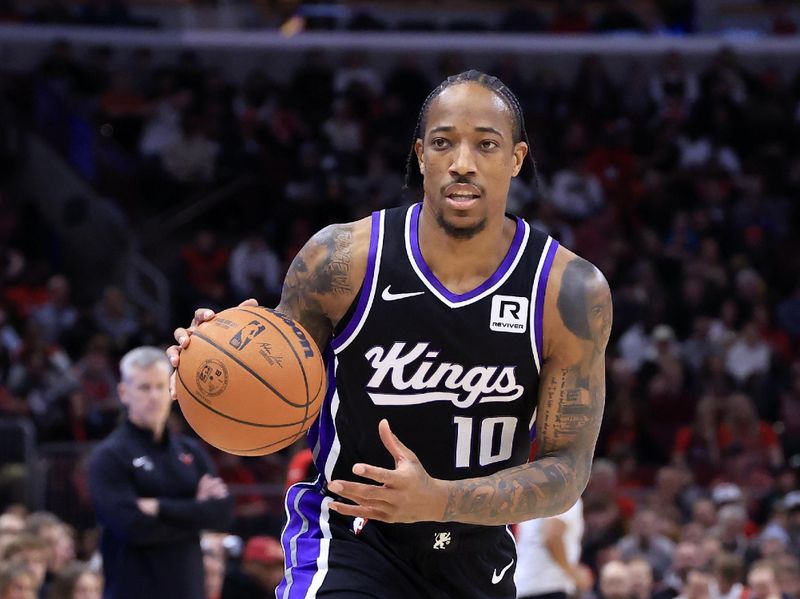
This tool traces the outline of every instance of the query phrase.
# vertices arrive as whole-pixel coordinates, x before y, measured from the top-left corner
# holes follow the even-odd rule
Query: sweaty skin
[[[346,515],[390,522],[451,521],[487,525],[505,524],[562,513],[574,504],[586,485],[602,417],[605,395],[604,355],[612,322],[611,293],[603,276],[593,265],[560,246],[554,259],[546,290],[543,337],[544,341],[536,421],[539,452],[534,461],[484,477],[452,481],[431,478],[414,453],[393,434],[386,419],[379,424],[378,435],[396,462],[393,470],[355,463],[353,473],[377,482],[373,485],[341,480],[330,481],[327,488],[356,505],[332,501],[329,508]],[[427,117],[425,139],[417,140],[416,151],[424,181],[425,196],[419,224],[421,252],[437,278],[456,294],[475,288],[494,272],[508,250],[513,232],[513,222],[504,215],[510,179],[518,174],[527,151],[525,142],[514,142],[508,107],[490,90],[476,83],[461,83],[447,89],[431,103]],[[310,239],[290,265],[277,309],[303,324],[321,348],[327,345],[333,329],[351,306],[365,275],[370,232],[370,218],[327,227]],[[176,364],[180,349],[189,343],[191,328],[174,331],[178,344],[167,351]],[[210,311],[197,310],[192,326],[213,316]],[[477,195],[473,200],[463,199],[465,193]],[[452,234],[451,228],[463,229],[462,233]]]

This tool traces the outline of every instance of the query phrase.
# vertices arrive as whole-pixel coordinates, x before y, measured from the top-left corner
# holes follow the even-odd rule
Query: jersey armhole
[[[336,354],[345,349],[359,333],[369,314],[374,298],[378,276],[383,242],[384,224],[384,211],[372,212],[369,250],[365,275],[358,293],[342,320],[338,323],[334,330],[334,335],[330,343],[333,350]]]
[[[536,369],[540,373],[544,358],[543,353],[543,322],[545,294],[553,261],[559,244],[556,240],[548,236],[538,264],[532,288],[531,307],[530,315],[531,319],[530,326],[531,343]]]

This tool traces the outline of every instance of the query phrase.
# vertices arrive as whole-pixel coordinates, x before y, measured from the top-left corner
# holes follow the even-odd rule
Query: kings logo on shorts
[[[406,343],[396,342],[387,350],[379,346],[373,347],[364,354],[373,370],[373,374],[366,386],[369,395],[375,405],[415,405],[447,400],[459,408],[468,408],[476,403],[489,402],[511,402],[521,397],[524,388],[516,382],[515,366],[476,366],[469,368],[459,364],[435,360],[441,351],[430,348],[430,343],[418,343],[406,351]],[[387,380],[392,390],[387,392],[383,386]]]

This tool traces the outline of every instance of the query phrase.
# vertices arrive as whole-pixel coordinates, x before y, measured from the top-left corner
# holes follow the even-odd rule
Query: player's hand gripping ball
[[[263,455],[275,452],[293,443],[309,428],[319,412],[326,390],[325,368],[319,350],[309,334],[295,321],[280,313],[263,307],[246,306],[224,310],[209,321],[201,323],[193,334],[191,344],[181,352],[176,381],[176,395],[185,418],[192,428],[208,443],[229,453],[241,455]]]

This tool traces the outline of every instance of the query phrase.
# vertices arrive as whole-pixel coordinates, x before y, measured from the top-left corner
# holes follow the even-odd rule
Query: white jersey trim
[[[331,418],[334,434],[330,450],[324,468],[324,476],[327,481],[332,480],[333,472],[341,450],[341,443],[338,435],[338,431],[336,423],[336,419],[340,403],[340,399],[338,393],[338,388],[335,388],[331,400]],[[334,371],[334,381],[336,380],[336,376],[338,369],[338,359],[334,355],[333,373]]]
[[[530,316],[529,329],[532,351],[534,358],[537,373],[541,374],[541,370],[542,358],[539,354],[536,341],[536,311],[538,290],[541,273],[551,246],[554,242],[553,238],[549,236],[542,251],[533,282],[530,305]],[[546,293],[546,285],[542,292]],[[544,311],[544,303],[542,309]]]

